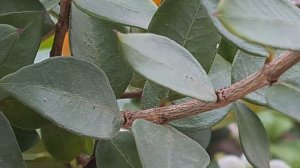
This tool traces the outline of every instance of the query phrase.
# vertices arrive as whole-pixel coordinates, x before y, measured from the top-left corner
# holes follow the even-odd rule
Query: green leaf
[[[75,135],[60,128],[54,125],[51,126],[42,128],[41,131],[42,139],[45,146],[49,153],[54,157],[59,160],[64,161],[69,161],[80,155],[82,153],[90,154],[92,152],[93,148],[93,140],[85,137]]]
[[[21,152],[12,129],[9,123],[9,122],[1,112],[0,113],[0,136],[1,134],[0,140],[0,144],[1,148],[0,153],[0,167],[7,168],[25,168],[25,164],[22,157]]]
[[[4,89],[15,97],[21,102],[33,109],[46,118],[63,128],[78,134],[101,139],[109,139],[115,136],[119,131],[123,118],[118,108],[116,100],[107,78],[103,71],[91,63],[72,58],[59,57],[46,60],[40,63],[28,66],[12,74],[7,76],[0,80],[0,88]]]
[[[299,85],[297,85],[286,83],[281,83],[279,84],[271,87],[268,91],[266,95],[267,100],[268,104],[269,105],[276,110],[277,110],[300,122],[300,115],[299,111],[300,107],[299,100],[300,102],[300,89]]]
[[[33,3],[34,5],[30,3],[25,3],[18,1],[13,0],[9,1],[5,0],[0,2],[6,5],[1,5],[0,16],[0,22],[3,23],[10,24],[16,27],[19,33],[19,36],[13,46],[9,47],[4,47],[10,50],[1,55],[0,70],[0,78],[1,78],[10,73],[14,72],[22,67],[33,63],[39,44],[41,36],[42,31],[43,17],[45,16],[44,12],[40,11],[30,12],[22,11],[25,10],[33,10],[36,8],[40,9],[41,5],[37,3]],[[17,102],[11,107],[17,107],[19,103]],[[7,95],[1,94],[1,99]],[[1,107],[5,114],[8,113]],[[23,3],[25,5],[19,5]],[[11,13],[4,13],[9,12]]]
[[[176,129],[187,136],[200,144],[203,148],[207,148],[210,142],[211,137],[211,133],[212,133],[210,129],[198,130],[192,130],[194,129],[188,130],[184,130]]]
[[[27,0],[26,3],[22,0],[1,0],[0,5],[0,13],[1,15],[7,13],[21,12],[30,11],[43,11],[44,9],[43,5],[38,1],[40,0]]]
[[[137,148],[143,167],[147,167],[152,168],[157,167],[188,168],[192,168],[196,167],[200,168],[204,168],[208,165],[210,160],[209,156],[203,148],[196,142],[192,140],[175,129],[169,126],[156,125],[156,124],[143,120],[135,120],[132,129],[134,137],[136,142]]]
[[[93,16],[106,20],[126,25],[131,26],[147,29],[150,22],[157,8],[154,2],[147,0],[129,0],[125,1],[121,0],[109,0],[111,1],[103,0],[74,0],[75,5],[81,10],[86,13]]]
[[[261,57],[257,57],[253,55],[251,55],[242,51],[238,51],[233,62],[232,67],[232,77],[233,83],[235,83],[249,76],[257,71],[264,66],[265,58]],[[265,87],[251,93],[246,96],[245,95],[245,99],[253,103],[261,105],[266,105],[265,92],[266,94],[267,88]]]
[[[204,0],[200,1],[202,2],[208,13],[213,23],[219,32],[227,39],[231,42],[235,44],[236,46],[242,50],[250,53],[255,55],[268,56],[268,54],[266,50],[262,46],[252,43],[249,42],[243,39],[236,36],[225,28],[223,24],[220,21],[215,15],[217,9],[218,3],[221,1],[219,0]]]
[[[46,10],[42,4],[39,0],[27,0],[25,4],[23,0],[2,0],[0,3],[0,15],[5,14],[15,13],[38,12],[42,12],[44,13],[43,24],[43,36],[47,35],[52,29],[54,27],[54,23],[51,19],[50,15],[48,14]],[[42,0],[45,1],[49,1],[47,0]]]
[[[149,32],[165,36],[173,40],[179,44],[187,49],[198,61],[202,66],[207,73],[209,70],[216,54],[217,50],[217,45],[220,41],[220,37],[211,22],[205,9],[199,0],[190,0],[186,1],[180,0],[165,0],[160,6],[154,16],[148,28]]]
[[[12,127],[15,135],[16,137],[16,139],[21,150],[23,152],[29,149],[34,146],[38,142],[39,138],[39,136],[36,130],[27,130],[16,127]]]
[[[231,73],[232,69],[231,64],[219,55],[216,55],[215,59],[208,75],[215,89],[221,89],[227,87],[231,85]]]
[[[26,129],[35,129],[43,127],[48,125],[52,123],[50,122],[41,116],[35,111],[26,106],[16,99],[10,96],[0,101],[0,109],[5,115],[10,122],[16,126],[19,127]]]
[[[99,141],[97,145],[96,151],[96,155],[97,167],[106,168],[142,168],[142,167],[138,154],[136,146],[132,132],[126,131],[127,132],[122,132],[117,136],[113,139],[108,141]]]
[[[6,56],[10,54],[9,53],[15,44],[18,39],[18,38],[22,31],[12,26],[5,24],[0,24],[0,46],[1,50],[0,57],[0,64],[5,61]]]
[[[239,81],[247,77],[262,68],[265,62],[265,58],[260,57],[256,57],[253,55],[240,51],[239,50],[234,60],[232,67],[232,75],[233,81],[234,83]],[[280,77],[279,81],[282,82],[287,82],[296,83],[300,84],[300,64],[297,64],[291,68]],[[268,87],[264,87],[251,93],[245,97],[246,100],[251,102],[255,104],[263,105],[267,105],[267,101],[266,100],[265,95],[268,90]],[[275,53],[276,58],[280,55],[280,51],[279,51]]]
[[[147,109],[157,107],[159,107],[161,103],[161,99],[164,98],[166,98],[168,95],[164,93],[168,93],[168,89],[161,90],[161,92],[158,92],[163,94],[163,97],[160,97],[154,89],[155,89],[153,85],[157,85],[155,83],[148,81],[146,81],[144,87],[142,95],[141,102],[142,109]],[[161,88],[165,88],[163,87],[159,87],[159,89]]]
[[[241,103],[236,103],[235,106],[235,114],[239,130],[239,134],[242,147],[246,157],[249,162],[255,167],[261,167],[268,168],[270,167],[269,162],[270,156],[269,147],[268,136],[264,127],[257,115],[250,109],[245,105]]]
[[[207,75],[201,66],[193,56],[186,50],[175,42],[165,37],[152,34],[124,34],[118,33],[120,42],[120,46],[124,56],[132,67],[138,72],[147,78],[161,85],[184,95],[193,97],[206,102],[215,102],[217,98],[215,94],[211,83]]]
[[[112,87],[117,98],[121,96],[127,87],[132,77],[132,70],[118,51],[117,40],[115,33],[113,33],[113,29],[125,32],[126,31],[125,27],[90,16],[84,13],[74,6],[73,5],[71,14],[70,35],[71,49],[74,56],[84,60],[86,60],[95,64],[106,73]],[[86,24],[81,24],[84,22]]]
[[[36,54],[39,46],[40,40],[42,34],[42,30],[44,14],[43,12],[18,12],[14,13],[4,14],[0,15],[0,23],[9,24],[17,28],[22,31],[14,46],[6,56],[1,58],[3,60],[0,64],[0,78],[1,78],[10,73],[14,72],[19,69],[25,66],[33,63]]]
[[[170,122],[171,125],[178,129],[185,130],[191,130],[191,129],[195,130],[211,128],[225,118],[229,112],[231,108],[231,105],[226,106],[226,107],[214,110],[193,116],[177,120]],[[231,66],[228,62],[218,55],[215,58],[215,59],[208,75],[211,80],[213,85],[215,89],[220,89],[229,86],[231,83]],[[189,99],[183,99],[176,102],[174,103],[177,104],[187,101]]]
[[[267,0],[224,0],[219,3],[216,13],[216,15],[225,27],[233,34],[250,42],[259,44],[259,45],[277,48],[295,50],[300,50],[300,34],[297,32],[300,28],[299,20],[300,18],[300,13],[299,9],[288,0],[271,1]]]
[[[218,54],[220,55],[229,62],[232,63],[236,54],[238,50],[238,48],[233,43],[229,41],[224,38],[222,38],[221,42],[218,49]]]

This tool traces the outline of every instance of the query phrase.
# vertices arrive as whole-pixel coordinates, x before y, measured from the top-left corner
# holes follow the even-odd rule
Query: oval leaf
[[[232,67],[232,78],[234,83],[235,83],[247,77],[258,70],[263,67],[265,61],[265,57],[256,57],[242,51],[238,51],[233,62]],[[262,105],[266,105],[265,92],[266,94],[267,88],[265,87],[260,89],[259,89],[245,96],[246,100],[256,104]]]
[[[156,125],[156,124],[143,120],[135,120],[132,129],[134,137],[136,142],[137,148],[143,167],[147,167],[152,168],[157,167],[188,168],[204,168],[208,166],[210,160],[209,156],[203,148],[196,142],[192,140],[175,129],[169,126]]]
[[[220,37],[214,27],[210,20],[206,11],[202,4],[199,0],[165,0],[158,9],[153,18],[148,28],[149,32],[165,36],[173,40],[188,50],[198,61],[208,73],[211,66],[217,51],[217,45],[220,41]]]
[[[104,0],[74,0],[75,5],[84,12],[90,15],[101,18],[105,20],[136,27],[147,29],[150,22],[157,8],[156,4],[150,0],[109,0],[110,1]]]
[[[287,115],[292,118],[296,119],[299,123],[300,121],[300,110],[299,112],[300,106],[300,87],[292,84],[284,83],[282,83],[271,87],[268,91],[266,95],[267,100],[268,104],[269,105],[276,110],[277,110]]]
[[[235,106],[235,113],[237,124],[238,124],[239,132],[240,139],[243,150],[248,161],[255,167],[268,168],[270,167],[269,162],[270,157],[268,137],[267,133],[262,123],[256,114],[250,109],[245,105],[241,103],[236,103]]]
[[[54,125],[47,127],[41,129],[41,134],[43,142],[48,152],[55,158],[62,161],[69,161],[73,159],[83,153],[88,154],[90,154],[93,150],[93,140],[85,137],[75,135],[64,130]]]
[[[39,0],[34,0],[26,1],[26,3],[25,4],[23,0],[1,0],[0,5],[0,15],[4,14],[4,18],[6,13],[7,14],[18,13],[22,13],[26,14],[28,12],[42,12],[43,14],[43,18],[41,18],[43,22],[42,35],[45,36],[51,31],[54,26],[54,23],[51,18],[49,13],[47,12],[45,8]],[[18,20],[18,18],[13,19],[15,20],[11,20],[11,22],[16,22],[13,24],[10,24],[18,27],[14,24],[16,23],[18,24],[18,22],[23,22],[23,20]],[[40,31],[38,27],[34,27],[39,31],[35,31],[38,32]],[[17,28],[24,29],[24,27],[23,27],[19,27]],[[40,0],[43,1],[50,1],[48,0]],[[25,48],[28,50],[31,48]],[[56,0],[58,1],[60,0]]]
[[[151,34],[124,34],[118,33],[121,49],[124,55],[127,60],[135,70],[149,79],[161,85],[187,96],[193,97],[206,102],[215,102],[217,99],[212,85],[207,75],[201,66],[193,56],[185,49],[174,41],[162,36]]]
[[[28,66],[0,80],[0,88],[6,90],[23,103],[36,111],[46,118],[60,126],[75,133],[101,139],[108,139],[114,137],[119,131],[123,118],[119,111],[115,97],[105,74],[97,67],[93,64],[73,58],[64,58],[60,57],[46,60],[40,63]]]
[[[22,157],[21,152],[19,147],[12,129],[9,123],[9,122],[1,112],[0,113],[0,136],[1,134],[0,140],[0,144],[1,148],[0,153],[0,167],[7,168],[25,168],[25,164]]]
[[[1,78],[10,73],[14,72],[19,69],[25,66],[33,63],[36,54],[39,46],[42,33],[42,30],[44,13],[35,11],[36,12],[21,12],[11,13],[0,15],[0,23],[8,24],[20,29],[22,32],[12,48],[11,48],[9,53],[5,57],[0,59],[4,60],[0,63],[0,78]]]
[[[299,9],[288,0],[278,0],[274,1],[266,0],[221,0],[218,6],[216,15],[227,29],[232,33],[239,37],[251,42],[259,44],[263,46],[268,46],[276,48],[296,50],[300,50],[300,34],[297,32],[300,28],[300,13]]]
[[[71,13],[70,38],[71,49],[74,56],[93,63],[106,73],[112,87],[117,98],[121,96],[127,87],[132,77],[132,70],[120,54],[118,50],[117,40],[116,36],[112,30],[126,31],[125,27],[90,16],[84,13],[74,6],[73,5]],[[86,24],[81,24],[84,22]]]
[[[120,132],[114,139],[107,141],[98,141],[96,151],[96,155],[97,167],[106,168],[142,168],[142,167],[138,154],[136,146],[132,132],[126,131],[124,132]]]
[[[232,42],[240,49],[255,55],[268,56],[268,54],[266,50],[262,46],[252,43],[249,42],[243,39],[236,36],[226,29],[222,23],[220,21],[215,15],[216,9],[217,11],[217,6],[220,1],[221,0],[203,0],[200,2],[202,2],[208,13],[212,21],[219,32],[227,39],[231,42]]]
[[[12,26],[5,24],[0,24],[0,46],[1,50],[0,55],[0,64],[2,64],[3,60],[4,62],[6,58],[9,54],[11,50],[18,38],[22,31]]]

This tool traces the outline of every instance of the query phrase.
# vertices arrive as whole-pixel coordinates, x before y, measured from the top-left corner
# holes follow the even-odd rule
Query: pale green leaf
[[[268,104],[269,105],[276,110],[277,110],[300,122],[300,95],[300,89],[299,85],[296,85],[288,83],[282,83],[271,87],[268,91],[266,95],[267,100]]]
[[[132,129],[134,137],[136,142],[138,153],[140,157],[142,164],[144,168],[170,167],[175,168],[183,168],[181,167],[190,168],[204,168],[208,166],[210,160],[209,156],[205,150],[200,145],[172,127],[168,126],[157,125],[153,123],[143,120],[135,120]]]
[[[297,32],[300,28],[300,10],[288,0],[278,0],[274,1],[266,0],[222,0],[218,5],[216,15],[220,20],[225,27],[229,31],[235,35],[246,40],[247,41],[259,44],[263,46],[267,46],[276,48],[296,50],[300,50],[300,34]]]
[[[216,102],[216,96],[214,92],[213,87],[207,75],[201,66],[193,56],[185,49],[174,41],[162,36],[151,34],[124,34],[118,33],[120,46],[124,56],[131,66],[138,72],[147,78],[161,85],[184,95],[196,98],[203,101],[210,102]]]
[[[157,8],[155,4],[152,0],[110,0],[74,0],[74,4],[80,9],[84,12],[90,15],[110,21],[126,25],[133,26],[145,29],[147,29],[150,22]]]
[[[266,50],[262,46],[252,43],[249,42],[243,39],[236,36],[225,28],[223,24],[220,21],[215,15],[215,14],[217,10],[217,6],[220,1],[221,0],[203,0],[200,2],[202,2],[208,13],[212,21],[219,32],[227,39],[231,42],[235,44],[240,49],[255,55],[267,56],[268,54]]]
[[[0,24],[0,50],[1,48],[0,57],[0,65],[4,62],[7,56],[10,52],[14,46],[18,38],[22,31],[14,27],[7,24]]]
[[[101,139],[109,139],[115,136],[120,129],[123,118],[118,108],[116,100],[107,78],[103,71],[91,63],[83,61],[70,57],[60,57],[46,60],[40,63],[28,66],[0,80],[0,88],[6,90],[20,101],[34,110],[44,117],[55,123],[61,127],[75,133]]]
[[[245,155],[248,161],[255,167],[268,168],[270,167],[269,162],[270,157],[268,136],[266,131],[263,125],[257,115],[250,109],[245,105],[241,103],[236,103],[235,106],[235,114],[238,126],[239,131],[239,135],[242,147]]]
[[[1,146],[0,155],[0,167],[3,168],[25,168],[25,164],[22,157],[21,152],[19,147],[12,129],[9,123],[9,122],[1,112],[0,113],[0,148]]]

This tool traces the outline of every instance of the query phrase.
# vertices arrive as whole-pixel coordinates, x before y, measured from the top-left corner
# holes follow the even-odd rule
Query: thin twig
[[[239,99],[256,90],[265,86],[271,85],[275,82],[277,82],[278,78],[286,71],[294,65],[300,61],[300,52],[295,52],[287,51],[282,54],[279,58],[275,59],[269,63],[266,63],[260,70],[246,78],[234,84],[227,88],[216,91],[216,94],[218,98],[218,101],[214,103],[208,103],[202,102],[198,100],[192,100],[182,104],[168,106],[136,111],[125,111],[123,112],[125,120],[123,124],[123,128],[129,128],[132,124],[135,119],[144,119],[156,123],[161,124],[165,124],[173,120],[174,120],[194,115],[209,111],[215,109],[223,107]]]
[[[132,92],[126,92],[120,97],[121,99],[132,98],[140,99],[142,96],[142,91],[136,91]]]
[[[65,36],[69,28],[69,18],[71,6],[71,0],[60,0],[60,12],[59,16],[58,21],[55,27],[55,35],[53,45],[50,53],[50,57],[59,56],[63,55],[62,54],[62,49]]]

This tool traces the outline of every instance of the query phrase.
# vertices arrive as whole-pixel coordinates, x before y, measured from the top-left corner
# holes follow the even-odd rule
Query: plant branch
[[[143,119],[159,124],[165,124],[171,121],[186,117],[191,116],[226,106],[235,101],[242,98],[248,94],[256,90],[265,86],[271,85],[276,82],[282,74],[294,65],[300,61],[300,52],[285,51],[280,57],[270,62],[265,64],[260,70],[246,78],[226,88],[215,91],[218,99],[217,102],[212,103],[208,103],[202,102],[198,100],[192,100],[182,104],[168,106],[136,111],[124,111],[123,113],[125,120],[123,124],[123,128],[129,128],[132,124],[135,119]]]
[[[59,56],[61,56],[62,52],[63,43],[65,38],[65,36],[69,28],[69,18],[71,6],[71,0],[60,0],[60,13],[58,19],[58,21],[55,27],[55,35],[53,45],[50,53],[50,57]]]
[[[142,91],[136,91],[132,92],[126,92],[120,97],[121,99],[132,98],[140,99],[142,96]]]

